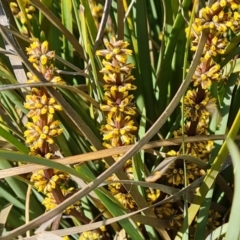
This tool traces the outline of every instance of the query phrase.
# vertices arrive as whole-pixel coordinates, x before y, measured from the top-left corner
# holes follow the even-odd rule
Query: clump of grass
[[[240,126],[239,105],[239,69],[238,64],[239,44],[240,4],[238,0],[220,0],[196,3],[186,0],[181,4],[168,1],[89,1],[83,0],[61,1],[1,1],[1,8],[9,19],[9,29],[0,25],[0,45],[3,50],[0,56],[1,108],[0,128],[1,142],[1,205],[8,213],[0,212],[5,220],[4,231],[0,239],[13,239],[19,235],[36,238],[39,232],[50,239],[59,236],[65,239],[204,239],[210,234],[215,234],[215,238],[226,236],[233,236],[233,214],[229,215],[233,200],[238,199],[238,190],[234,189],[234,174],[227,158],[228,151],[226,138],[237,140]],[[229,139],[228,147],[235,151],[234,145]],[[58,215],[55,219],[44,225],[46,221]],[[9,203],[13,204],[12,209],[4,206]],[[225,227],[229,219],[229,226]]]

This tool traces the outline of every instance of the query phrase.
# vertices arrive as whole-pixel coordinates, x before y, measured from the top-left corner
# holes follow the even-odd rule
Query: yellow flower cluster
[[[131,55],[132,51],[126,48],[128,45],[128,43],[120,40],[116,41],[114,37],[110,41],[105,43],[107,49],[101,50],[96,52],[97,55],[103,56],[106,58],[103,61],[104,68],[100,71],[104,74],[103,80],[105,81],[104,88],[104,99],[105,103],[100,106],[102,111],[107,112],[107,118],[106,116],[107,123],[100,128],[103,134],[103,140],[109,142],[112,147],[130,144],[133,142],[134,137],[134,133],[137,129],[134,122],[131,117],[136,114],[135,109],[132,102],[133,95],[129,95],[129,90],[135,90],[137,86],[131,85],[134,78],[131,74],[131,71],[133,67],[133,64],[126,64],[129,55]]]
[[[160,219],[168,220],[170,227],[177,227],[181,226],[181,225],[183,218],[182,214],[181,214],[176,210],[175,209],[172,203],[167,203],[160,206],[161,207],[157,207],[156,206],[155,211],[157,215]]]
[[[50,174],[48,175],[50,176],[46,176],[46,172],[45,174],[44,170],[40,170],[36,172],[33,173],[31,177],[31,181],[33,182],[35,187],[39,192],[44,192],[42,193],[46,194],[52,191],[52,189],[55,189],[57,185],[59,186],[65,183],[69,179],[69,175],[56,169],[52,169]],[[50,172],[49,170],[48,172]]]
[[[192,47],[191,45],[191,50],[196,51],[199,40],[203,30],[207,29],[207,40],[199,63],[192,78],[193,88],[188,91],[183,99],[184,107],[184,116],[186,120],[183,131],[185,136],[205,135],[209,135],[208,126],[211,115],[217,110],[216,99],[211,96],[210,89],[211,86],[214,81],[220,81],[222,78],[222,73],[217,60],[222,57],[229,42],[227,36],[227,32],[231,31],[235,34],[239,29],[240,20],[238,10],[240,7],[239,1],[231,0],[218,0],[210,6],[206,6],[199,11],[199,16],[196,17],[191,27],[186,30],[190,32]],[[199,158],[207,162],[212,149],[213,143],[212,141],[204,141],[202,142],[189,143],[185,145],[185,153]],[[168,168],[165,174],[169,183],[175,185],[180,185],[184,184],[183,164],[183,160],[178,160]],[[194,164],[186,162],[187,178],[188,183],[195,180],[200,174],[200,169]],[[173,151],[167,153],[171,156],[176,156],[182,154],[182,147],[177,152]],[[182,129],[174,132],[174,137],[180,137],[182,134]]]
[[[102,62],[104,66],[100,72],[104,74],[103,79],[105,83],[103,87],[104,91],[104,103],[100,105],[101,110],[106,113],[106,124],[101,126],[101,132],[103,133],[104,147],[109,148],[126,145],[133,143],[135,133],[137,129],[133,117],[136,113],[136,108],[132,102],[133,98],[133,94],[129,94],[129,91],[137,89],[131,82],[135,79],[131,74],[132,68],[134,67],[132,63],[127,63],[128,57],[133,52],[127,48],[129,44],[127,42],[120,40],[117,41],[113,36],[110,41],[105,42],[106,49],[97,51],[96,55],[105,57]],[[136,205],[128,192],[119,184],[113,184],[108,186],[111,192],[125,208],[132,209],[136,207]],[[125,164],[123,168],[129,179],[133,179],[132,161],[130,159]],[[116,176],[114,175],[108,180],[116,180]],[[113,157],[116,161],[121,156],[118,155]]]
[[[15,17],[20,19],[21,23],[24,24],[26,23],[26,20],[23,13],[20,9],[16,1],[12,2],[10,2],[10,7],[12,12]],[[32,15],[36,10],[36,8],[32,5],[31,5],[29,0],[22,0],[23,6],[24,4],[25,11],[27,15],[28,18],[31,19],[32,19],[33,16]]]
[[[50,97],[46,90],[43,88],[38,89],[33,87],[31,90],[31,94],[26,96],[26,102],[24,103],[24,107],[30,110],[27,115],[33,121],[26,123],[27,130],[23,133],[26,138],[26,143],[28,143],[31,150],[32,151],[40,150],[40,154],[46,154],[50,151],[43,150],[44,144],[45,143],[53,144],[54,142],[53,138],[61,134],[63,130],[59,127],[60,123],[58,120],[54,120],[54,115],[55,111],[61,111],[62,107],[58,104],[56,102],[54,98]],[[26,50],[29,56],[29,60],[38,71],[45,77],[46,70],[50,68],[53,69],[54,51],[48,51],[48,41],[41,43],[36,39]],[[27,83],[32,83],[34,78],[34,83],[39,81],[36,76],[31,73],[26,74],[32,78]],[[55,78],[62,79],[58,76],[55,76],[53,70],[52,70],[51,78],[46,79],[50,81]],[[61,79],[59,82],[63,82]]]
[[[50,160],[51,159],[57,158],[52,151],[51,146],[54,142],[54,138],[60,135],[64,129],[59,128],[60,123],[58,120],[54,120],[54,115],[56,111],[61,111],[62,107],[58,104],[54,98],[52,98],[44,88],[31,88],[31,94],[26,96],[26,102],[24,103],[24,107],[29,110],[27,117],[32,120],[26,123],[27,130],[23,133],[30,148],[30,155],[42,156]],[[69,175],[56,169],[49,169],[45,170],[42,170],[32,173],[30,180],[38,191],[46,195],[46,197],[43,202],[47,211],[53,208],[64,200],[67,194],[71,193],[75,189],[71,188],[67,188],[67,184],[69,179]],[[35,39],[26,50],[29,57],[28,59],[39,72],[50,82],[57,82],[63,84],[65,83],[60,77],[55,74],[53,62],[55,55],[54,51],[48,51],[48,44],[47,40],[42,43]],[[28,83],[37,82],[39,81],[37,77],[28,71],[27,75],[29,78]],[[70,206],[65,212],[69,213],[75,206]]]
[[[100,227],[100,228],[96,230],[83,232],[79,238],[79,240],[95,240],[104,239],[103,235],[106,230],[105,226],[104,226]]]
[[[221,223],[222,217],[219,213],[213,210],[209,210],[208,215],[208,219],[206,229],[206,233],[208,234],[214,230],[218,227],[219,227]],[[197,223],[193,226],[196,228],[197,227]],[[194,220],[197,222],[197,218]]]
[[[201,9],[199,13],[199,17],[195,18],[195,20],[191,28],[192,47],[191,49],[195,52],[202,32],[206,28],[208,32],[208,36],[203,52],[201,61],[193,77],[194,86],[200,86],[204,89],[208,89],[211,85],[213,81],[221,81],[221,74],[220,67],[215,60],[217,56],[221,56],[225,53],[225,49],[229,42],[226,33],[231,30],[233,33],[237,33],[240,28],[240,15],[238,10],[240,6],[239,1],[235,0],[218,0],[210,6],[205,6],[207,7]]]
[[[99,23],[99,20],[102,16],[103,10],[103,6],[95,0],[89,0],[89,4],[91,9],[92,14],[95,20],[97,27]]]

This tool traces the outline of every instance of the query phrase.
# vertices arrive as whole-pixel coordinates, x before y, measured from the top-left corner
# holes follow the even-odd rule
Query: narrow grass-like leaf
[[[22,209],[23,211],[25,208],[25,204],[23,203],[24,202],[19,200],[21,199],[16,198],[16,196],[10,193],[10,192],[2,182],[0,182],[0,195],[1,197],[6,199],[8,202],[12,204],[18,208]]]
[[[239,33],[234,37],[232,38],[230,43],[228,45],[225,51],[224,56],[226,56],[232,52],[239,44],[240,40],[240,33]]]
[[[162,113],[166,107],[167,106],[167,102],[168,86],[170,79],[172,79],[172,71],[171,66],[172,58],[178,39],[179,33],[183,27],[184,21],[181,11],[179,11],[176,17],[168,39],[162,60],[160,69],[159,70],[157,86],[159,91],[160,97],[158,101],[158,113]],[[187,10],[191,3],[192,2],[188,0],[184,0],[182,4],[182,8]],[[167,2],[170,4],[170,1],[164,1]],[[167,15],[170,17],[172,14]]]
[[[82,197],[89,193],[89,188],[93,189],[102,182],[102,181],[101,177],[100,180],[96,179],[94,184],[92,181],[91,185],[88,185],[84,188],[67,199],[67,200],[60,204],[56,208],[33,220],[30,223],[12,231],[4,237],[5,240],[10,240],[14,237],[28,230],[33,228],[50,219],[60,213],[69,206],[77,201]],[[118,220],[131,217],[135,214],[150,208],[153,207],[166,203],[173,200],[175,201],[179,200],[182,196],[192,191],[192,189],[197,187],[202,182],[203,178],[203,177],[194,182],[189,186],[181,190],[172,196],[169,197],[157,203],[140,210],[136,211],[133,213],[126,214],[123,216],[118,217]],[[97,225],[95,228],[111,222],[112,221],[104,220],[104,223],[101,221],[100,225]],[[228,164],[225,164],[224,167],[228,166]],[[0,240],[2,240],[3,238],[1,237],[0,236]],[[105,178],[106,174],[106,172],[104,176]],[[94,187],[91,186],[94,185]],[[72,228],[71,231],[72,233]]]
[[[6,131],[0,124],[0,135],[19,150],[19,151],[23,153],[27,153],[29,152],[28,148],[15,137],[8,131]]]
[[[82,177],[77,171],[71,168],[59,163],[43,158],[32,156],[25,154],[7,151],[0,150],[0,158],[9,160],[14,161],[19,161],[29,163],[33,163],[45,166],[47,166],[50,168],[55,168],[60,170],[63,172],[65,172],[80,178]]]
[[[89,5],[89,1],[87,0],[80,0],[83,6],[84,6],[86,21],[88,28],[89,34],[91,41],[91,42],[88,43],[91,44],[93,46],[95,40],[97,35],[97,30],[92,13]]]
[[[202,240],[203,238],[203,234],[206,230],[206,226],[208,222],[208,215],[210,207],[212,202],[212,198],[214,190],[214,185],[213,185],[206,195],[205,199],[202,206],[201,207],[199,211],[199,213],[197,217],[197,227],[195,233],[194,240]]]
[[[9,71],[5,68],[2,66],[0,66],[0,70],[1,68],[0,72],[0,76],[6,78],[8,80],[9,80],[10,83],[17,83],[17,81],[13,75],[12,75],[10,71]]]
[[[0,223],[0,236],[2,235],[3,229],[6,223],[6,221],[8,217],[10,211],[11,211],[13,204],[9,204],[3,208],[0,213],[0,220],[1,218]]]
[[[240,72],[240,59],[235,59],[237,60],[233,60],[226,64],[223,68],[223,77],[227,77],[228,76],[232,73],[235,73]]]
[[[79,16],[79,1],[76,0],[72,0],[72,4],[75,18],[76,20],[77,28],[79,33],[81,32],[81,28],[80,26],[81,24]]]
[[[71,34],[73,34],[73,30],[72,5],[72,0],[63,0],[61,1],[61,5],[62,15],[61,13],[62,18],[62,22],[63,24]],[[66,59],[72,59],[73,57],[73,50],[74,50],[72,46],[67,40],[65,36],[63,36],[63,48],[64,54]]]
[[[54,161],[64,164],[75,164],[93,160],[100,159],[115,155],[124,153],[128,151],[134,146],[132,145],[128,145],[124,146],[110,149],[106,149],[93,152],[89,152],[87,153],[69,157],[61,158],[63,159],[53,160]],[[33,164],[29,165],[25,165],[24,167],[15,167],[13,172],[11,169],[2,170],[0,176],[0,178],[24,174],[27,173],[41,169],[46,169],[46,167]],[[165,140],[152,142],[147,144],[142,147],[142,149],[157,148],[163,146],[169,146],[180,145],[182,140],[180,139],[168,139],[170,140]],[[214,135],[210,135],[206,136],[189,137],[185,139],[185,142],[196,142],[200,141],[217,140],[224,139],[226,135],[212,136]],[[240,139],[240,136],[238,136],[238,139]],[[74,140],[72,143],[74,144]]]
[[[205,240],[220,240],[222,236],[223,237],[226,233],[228,228],[228,223],[226,223],[222,225],[215,229],[213,232],[209,234]]]
[[[13,178],[9,177],[11,178],[5,178],[5,180],[9,186],[19,199],[25,200],[26,194],[26,184],[25,184],[21,182],[17,179]],[[12,166],[8,161],[1,159],[0,160],[0,168],[3,169],[11,168]]]
[[[145,100],[146,116],[152,121],[154,121],[156,117],[155,112],[151,109],[154,105],[154,99],[153,88],[152,73],[150,57],[149,50],[149,45],[147,25],[148,25],[147,20],[146,3],[142,0],[138,0],[135,5],[136,9],[136,33],[138,37],[138,39],[137,37],[139,53],[138,51],[139,68],[140,76],[139,74],[138,84],[143,86],[142,87],[143,93],[142,91],[144,102]]]
[[[239,108],[239,103],[238,99],[240,99],[240,85],[236,86],[235,86],[233,90],[234,94],[235,92],[234,98],[231,103],[231,115],[229,117],[229,124],[232,124],[237,113]]]
[[[240,156],[239,149],[236,144],[234,144],[233,140],[230,138],[227,139],[227,144],[231,155],[234,167],[234,196],[231,209],[228,225],[226,236],[225,240],[229,240],[238,239],[240,238],[239,214],[240,214],[239,208],[240,196],[240,190],[239,192],[240,186]]]
[[[220,106],[220,113],[221,119],[220,123],[216,122],[215,121],[215,126],[216,132],[215,130],[215,134],[224,134],[226,133],[227,125],[229,118],[230,109],[232,101],[233,93],[235,87],[236,77],[238,76],[232,74],[228,81],[226,86],[222,86],[223,89],[224,87],[224,93],[221,102],[221,97],[220,100],[219,104]],[[222,144],[222,141],[219,141],[215,142],[214,148],[211,155],[210,163],[212,162],[217,155],[220,148]],[[216,125],[219,124],[219,126]],[[219,128],[217,129],[216,129],[217,127]]]

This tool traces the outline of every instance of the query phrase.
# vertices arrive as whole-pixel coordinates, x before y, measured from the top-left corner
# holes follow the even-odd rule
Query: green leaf
[[[6,221],[11,210],[13,205],[11,204],[9,204],[3,208],[0,213],[0,220],[1,218],[0,223],[0,236],[2,236],[3,229],[6,223]]]
[[[233,60],[227,63],[223,68],[223,78],[227,77],[228,76],[232,73],[235,73],[240,72],[240,59],[235,59],[237,60]]]
[[[14,146],[20,151],[24,153],[28,153],[29,151],[27,147],[23,144],[15,137],[9,132],[2,127],[0,125],[0,136],[7,140],[10,143]]]
[[[240,228],[239,221],[240,209],[239,207],[240,197],[240,154],[239,149],[236,144],[235,144],[231,138],[227,138],[227,143],[230,153],[232,157],[232,161],[234,166],[234,195],[230,214],[227,232],[226,235],[226,240],[232,240],[236,239],[236,240],[240,238]]]
[[[14,193],[14,195],[10,193],[9,189],[7,189],[7,187],[3,184],[5,183],[0,182],[0,195],[1,197],[6,199],[9,203],[11,203],[18,208],[22,209],[23,211],[25,208],[25,204],[21,201],[20,201],[19,197],[18,199]]]
[[[51,168],[55,168],[67,173],[71,174],[77,177],[82,178],[82,174],[81,176],[75,169],[68,167],[64,165],[47,159],[34,156],[31,156],[26,154],[13,152],[0,150],[0,158],[1,158],[12,161],[17,161],[29,163],[33,163],[45,166]]]

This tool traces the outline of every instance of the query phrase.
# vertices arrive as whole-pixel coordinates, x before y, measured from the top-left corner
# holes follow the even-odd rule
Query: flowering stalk
[[[106,49],[102,50],[96,52],[96,55],[105,56],[102,62],[104,66],[100,72],[104,74],[103,79],[105,83],[103,87],[104,91],[104,103],[100,105],[101,110],[106,113],[106,124],[101,126],[101,131],[103,134],[104,146],[107,148],[111,148],[131,144],[134,142],[135,134],[137,127],[134,120],[134,116],[136,116],[136,108],[132,102],[134,97],[129,91],[136,90],[136,86],[132,84],[135,79],[131,73],[134,65],[130,63],[127,63],[129,57],[133,52],[127,48],[129,44],[127,42],[120,40],[117,41],[113,36],[110,41],[105,42]],[[109,187],[110,191],[126,209],[136,209],[136,204],[129,193],[125,190],[121,184],[111,184]],[[123,167],[124,172],[126,173],[129,179],[133,180],[133,173],[132,158],[126,161]],[[150,203],[154,201],[158,198],[160,191],[152,192],[149,190],[147,193],[148,199]],[[113,158],[117,161],[121,155],[113,156]],[[117,176],[113,175],[109,180],[116,180]]]
[[[12,1],[11,3],[10,1],[10,5],[9,3],[12,12],[15,17],[20,19],[21,23],[24,24],[26,23],[26,20],[23,13],[20,9],[16,1]],[[23,5],[28,18],[29,19],[31,20],[33,16],[32,15],[36,10],[36,8],[32,5],[31,5],[29,0],[23,0]]]
[[[63,109],[56,101],[56,100],[49,95],[45,88],[41,87],[42,88],[32,88],[30,94],[26,96],[26,101],[24,105],[29,111],[27,115],[30,121],[26,125],[27,130],[23,133],[26,138],[26,142],[30,149],[30,155],[40,156],[50,160],[52,159],[59,158],[54,153],[52,149],[52,144],[54,144],[54,138],[60,135],[64,131],[60,126],[60,121],[54,119],[55,112]],[[65,200],[69,194],[73,192],[74,188],[68,186],[69,179],[69,175],[56,169],[48,169],[46,170],[40,170],[32,173],[30,180],[38,191],[43,193],[46,196],[42,203],[46,208],[47,211],[52,209]],[[41,43],[37,40],[34,40],[26,50],[29,56],[29,60],[33,65],[48,81],[60,84],[64,84],[64,81],[55,73],[53,64],[55,53],[52,51],[48,51],[48,41]],[[38,82],[39,81],[36,76],[29,72],[27,73],[28,79],[29,77],[28,83]],[[73,213],[77,205],[70,205],[65,211],[65,213]],[[85,222],[90,222],[83,217],[80,219]]]
[[[21,33],[24,35],[29,36],[29,33],[27,27],[25,26],[29,24],[27,24],[27,19],[31,20],[33,17],[34,12],[35,14],[36,9],[30,2],[29,0],[22,0],[21,2],[22,6],[21,7],[18,5],[17,1],[11,1],[9,5],[12,12],[12,13],[16,19],[19,19],[22,25],[22,28]],[[22,10],[21,8],[22,7]]]
[[[102,62],[104,66],[100,72],[104,74],[103,78],[104,82],[104,103],[100,105],[102,111],[106,113],[106,124],[101,126],[101,132],[103,133],[104,147],[109,148],[126,145],[133,143],[134,137],[134,133],[137,129],[132,118],[136,113],[136,109],[132,101],[134,96],[128,92],[137,88],[132,83],[134,77],[130,74],[134,64],[128,63],[127,64],[128,56],[132,54],[131,50],[127,49],[128,43],[121,40],[117,41],[113,36],[110,41],[105,42],[106,49],[102,50],[96,52],[96,55],[105,56]],[[125,189],[119,184],[113,184],[108,186],[112,194],[122,203],[124,207],[132,209],[136,207],[136,206],[130,194],[125,192]],[[131,160],[128,160],[123,167],[129,178],[129,179],[133,179],[132,172],[132,164]],[[113,157],[117,161],[120,156],[118,155]],[[116,176],[112,176],[110,180],[116,179]]]
[[[210,88],[213,82],[219,82],[222,78],[222,72],[218,63],[219,59],[221,59],[229,42],[227,38],[227,33],[231,30],[234,34],[239,31],[240,17],[238,10],[240,6],[239,0],[221,0],[216,2],[211,6],[207,6],[201,9],[190,30],[189,29],[192,40],[191,50],[196,51],[199,40],[203,30],[208,30],[207,40],[200,61],[192,78],[192,88],[188,90],[183,100],[184,105],[185,123],[183,133],[184,131],[185,136],[208,135],[209,133],[208,127],[211,115],[217,108],[216,105],[216,99],[211,96]],[[207,142],[186,143],[184,153],[200,158],[202,161],[207,162],[211,153],[213,144],[212,140]],[[172,164],[165,173],[168,184],[178,186],[184,186],[184,179],[183,160],[179,159]],[[187,182],[188,184],[196,179],[201,175],[203,170],[199,169],[196,164],[193,164],[186,161],[186,170]],[[209,229],[213,230],[215,228],[220,224],[218,220],[221,216],[217,212],[209,212],[209,219],[211,218]],[[173,150],[167,153],[171,156],[177,156],[183,154],[182,146],[177,152]],[[168,210],[162,210],[161,207],[156,210],[170,215],[171,206]],[[180,137],[182,134],[182,129],[174,132],[174,137]]]
[[[209,134],[208,128],[210,117],[213,111],[216,110],[216,99],[211,96],[210,89],[212,83],[216,81],[219,82],[222,78],[222,73],[220,67],[217,61],[225,52],[225,48],[229,42],[226,36],[227,31],[231,30],[234,34],[239,28],[240,15],[237,10],[240,5],[239,5],[238,1],[230,0],[220,0],[222,1],[217,1],[210,7],[208,6],[200,10],[199,17],[195,19],[191,29],[192,46],[191,49],[195,51],[202,32],[203,30],[208,29],[208,37],[200,61],[192,78],[193,87],[187,93],[183,100],[184,106],[184,112],[186,120],[184,128],[184,132],[186,136],[203,135]],[[211,141],[206,142],[188,143],[185,147],[186,153],[199,158],[207,162],[212,149],[213,142]],[[168,183],[175,185],[182,185],[184,182],[184,177],[182,165],[178,161],[172,165],[166,173]],[[194,181],[199,175],[199,170],[195,164],[187,164],[187,180]],[[174,151],[169,152],[169,155],[179,155],[183,153],[181,147],[178,152]],[[182,129],[174,132],[174,136],[178,137],[182,135]]]

